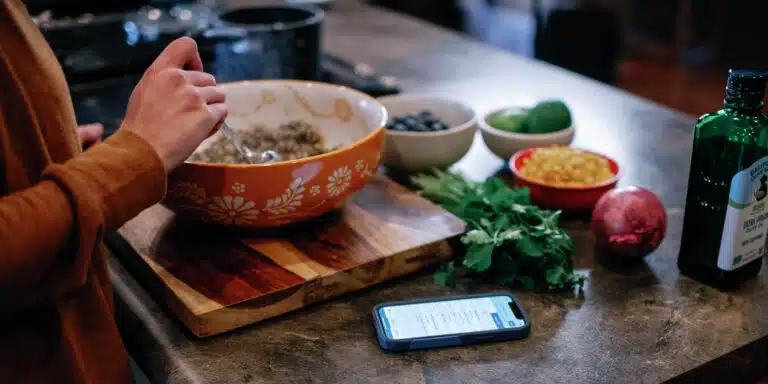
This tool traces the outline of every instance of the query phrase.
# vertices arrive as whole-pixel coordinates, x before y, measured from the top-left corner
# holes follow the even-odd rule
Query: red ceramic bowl
[[[621,176],[619,165],[616,161],[604,155],[590,151],[587,151],[606,159],[614,176],[600,184],[584,187],[567,187],[550,185],[528,179],[521,175],[519,171],[525,159],[529,158],[536,150],[543,147],[536,147],[517,152],[510,160],[510,167],[515,178],[515,185],[519,187],[528,187],[532,203],[544,208],[571,211],[591,210],[602,195],[615,187]]]

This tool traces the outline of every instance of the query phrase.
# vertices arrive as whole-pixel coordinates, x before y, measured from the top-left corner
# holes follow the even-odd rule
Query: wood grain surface
[[[181,320],[196,335],[202,337],[214,335],[284,313],[326,299],[414,271],[426,265],[451,257],[451,249],[446,240],[464,232],[464,223],[454,216],[403,187],[379,175],[342,210],[303,224],[273,231],[241,232],[178,219],[174,213],[161,205],[153,206],[128,223],[119,231],[136,252],[132,255],[123,253],[123,262],[139,269],[145,283]]]

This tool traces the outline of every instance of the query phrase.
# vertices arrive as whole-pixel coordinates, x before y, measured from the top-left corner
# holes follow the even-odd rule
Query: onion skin
[[[667,216],[663,205],[656,195],[644,188],[635,186],[630,186],[609,191],[600,198],[593,209],[592,218],[590,227],[596,239],[596,249],[603,256],[615,261],[630,263],[637,263],[659,247],[666,233],[667,225]]]

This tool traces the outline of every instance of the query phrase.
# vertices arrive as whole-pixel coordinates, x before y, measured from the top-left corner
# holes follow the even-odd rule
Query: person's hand
[[[190,38],[185,37],[173,41],[158,57],[146,71],[131,95],[122,127],[137,134],[146,140],[156,151],[168,172],[184,162],[199,144],[210,135],[225,118],[227,114],[224,91],[217,86],[213,76],[204,72],[196,43]]]
[[[76,133],[79,140],[83,149],[87,149],[92,146],[101,142],[104,129],[103,125],[99,123],[94,123],[90,124],[82,125],[76,127]]]

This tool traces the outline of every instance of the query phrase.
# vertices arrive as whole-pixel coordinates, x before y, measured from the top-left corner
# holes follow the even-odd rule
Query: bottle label
[[[766,248],[766,237],[768,230],[768,155],[754,163],[749,167],[736,174],[732,179],[730,187],[729,198],[717,262],[719,268],[727,271],[731,271],[763,256]]]

